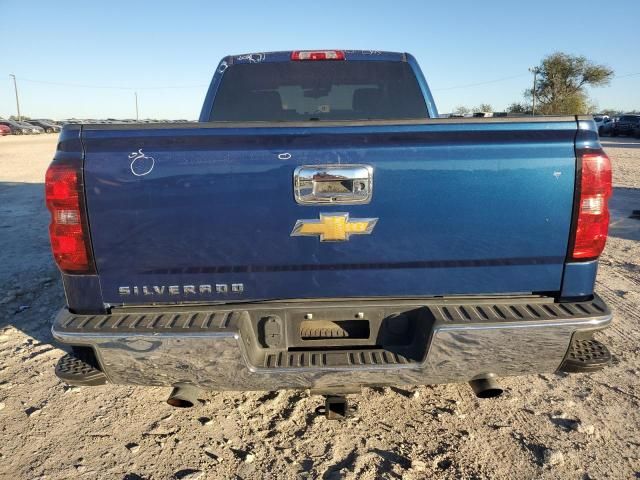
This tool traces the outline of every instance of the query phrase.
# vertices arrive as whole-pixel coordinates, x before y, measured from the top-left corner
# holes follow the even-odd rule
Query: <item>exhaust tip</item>
[[[174,407],[181,408],[190,408],[194,406],[194,405],[191,401],[183,399],[178,398],[170,397],[167,401],[168,404]]]
[[[469,382],[472,389],[477,398],[485,399],[498,397],[502,395],[504,391],[497,383],[494,378],[494,376],[488,376],[488,377],[476,379]]]
[[[477,397],[482,399],[495,398],[500,396],[503,394],[503,390],[499,388],[490,388],[481,391],[477,393],[476,394]]]
[[[186,385],[177,385],[172,391],[167,401],[168,404],[174,407],[181,408],[190,408],[194,406],[198,400],[198,396],[201,392],[196,386]]]

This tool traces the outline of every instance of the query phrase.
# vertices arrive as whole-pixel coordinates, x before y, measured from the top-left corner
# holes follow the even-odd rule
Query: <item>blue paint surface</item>
[[[574,262],[566,264],[562,287],[561,296],[571,298],[589,296],[593,294],[598,265],[598,260],[583,262]]]
[[[68,300],[82,309],[98,308],[99,299],[109,304],[139,304],[303,298],[470,295],[553,292],[567,297],[592,294],[597,262],[565,263],[569,246],[576,174],[576,151],[600,147],[593,122],[551,118],[547,121],[515,121],[483,122],[430,120],[381,124],[227,126],[203,123],[197,126],[82,128],[80,147],[76,128],[63,130],[60,155],[84,156],[84,180],[91,235],[98,276],[65,277]],[[374,170],[372,203],[354,206],[300,206],[293,199],[293,172],[298,165],[367,164]],[[298,219],[318,219],[321,213],[347,212],[353,218],[378,218],[371,235],[355,235],[347,242],[322,243],[315,237],[289,236]],[[233,63],[290,61],[290,51],[225,57],[218,66],[202,109],[202,119],[208,117],[226,67]],[[438,115],[426,81],[412,55],[388,52],[346,51],[346,60],[407,61],[415,73],[432,118]],[[132,165],[132,152],[142,152],[143,159]],[[227,293],[215,293],[216,284],[229,286]],[[120,296],[119,287],[128,287],[133,295]],[[244,291],[232,291],[231,284],[244,284]],[[213,291],[200,291],[201,284],[214,286]]]
[[[199,295],[142,295],[125,299],[132,303],[298,298],[493,294],[560,290],[568,241],[574,189],[576,123],[568,121],[512,123],[431,122],[388,126],[229,128],[215,127],[130,130],[83,130],[86,190],[93,245],[104,301],[113,304],[123,303],[118,286],[157,286],[244,283],[244,293]],[[293,170],[301,164],[364,163],[374,167],[373,199],[369,205],[316,207],[297,205],[293,196]],[[353,217],[380,218],[372,234],[353,236],[348,243],[322,243],[311,237],[290,237],[290,233],[297,219],[317,219],[320,213],[347,212]],[[139,177],[131,174],[129,154],[141,148],[156,162],[150,174]],[[288,161],[277,158],[283,151],[292,154]]]

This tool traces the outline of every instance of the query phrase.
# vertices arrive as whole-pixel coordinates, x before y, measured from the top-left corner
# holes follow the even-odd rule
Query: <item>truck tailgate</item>
[[[317,126],[245,126],[213,124],[83,127],[84,173],[91,238],[104,301],[111,304],[138,304],[300,298],[504,294],[559,291],[570,233],[576,167],[574,141],[577,126],[575,118],[562,118],[489,121],[428,121],[393,125],[377,124]],[[373,168],[373,191],[370,203],[357,205],[299,205],[294,199],[293,172],[300,165],[364,164]],[[321,242],[318,236],[290,236],[298,220],[318,220],[321,214],[348,213],[351,219],[378,219],[369,235],[353,235],[343,242]]]

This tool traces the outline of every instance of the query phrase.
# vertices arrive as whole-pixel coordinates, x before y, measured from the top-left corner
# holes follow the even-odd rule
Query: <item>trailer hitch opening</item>
[[[356,410],[356,406],[350,405],[346,397],[333,395],[331,396],[326,396],[324,405],[321,405],[316,408],[316,414],[325,416],[329,420],[344,420],[352,415]]]

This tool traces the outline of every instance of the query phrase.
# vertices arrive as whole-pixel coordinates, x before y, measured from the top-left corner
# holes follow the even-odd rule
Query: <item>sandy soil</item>
[[[142,479],[269,478],[557,478],[569,479],[640,478],[640,221],[628,218],[632,209],[640,209],[640,142],[624,139],[611,139],[604,145],[613,160],[615,171],[614,215],[610,237],[598,276],[598,290],[615,311],[615,325],[599,335],[616,355],[613,367],[589,376],[556,374],[503,379],[506,395],[494,400],[476,400],[467,385],[429,386],[366,390],[354,399],[359,408],[357,416],[343,423],[328,422],[312,413],[321,400],[299,392],[231,394],[210,394],[202,407],[189,410],[175,410],[164,403],[170,389],[111,386],[80,388],[66,386],[54,377],[54,365],[63,352],[52,341],[49,330],[52,316],[65,302],[57,271],[50,257],[47,234],[48,215],[43,204],[43,174],[56,146],[55,135],[32,137],[0,137],[0,478],[51,479],[90,478]]]

